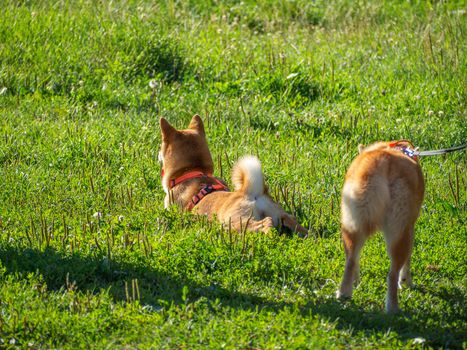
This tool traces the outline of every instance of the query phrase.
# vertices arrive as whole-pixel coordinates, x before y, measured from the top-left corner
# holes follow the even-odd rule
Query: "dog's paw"
[[[408,288],[414,288],[414,285],[411,278],[410,277],[408,278],[400,278],[398,282],[398,287],[399,289]]]
[[[401,312],[400,308],[396,305],[390,305],[386,304],[386,313],[391,315],[398,314]]]
[[[265,217],[265,218],[259,221],[250,222],[250,229],[256,232],[260,231],[265,233],[269,233],[274,226],[273,218],[269,217]]]
[[[297,224],[297,226],[295,228],[295,232],[297,232],[298,236],[298,237],[303,238],[308,238],[308,230],[301,226],[302,225]]]
[[[274,227],[274,222],[272,217],[265,217],[261,222],[263,227],[266,228],[270,228]]]
[[[398,306],[397,296],[395,297],[391,297],[390,295],[386,295],[385,306],[385,310],[387,314],[396,314],[400,312],[399,305]]]
[[[352,294],[347,292],[344,292],[340,290],[337,290],[336,293],[336,298],[340,300],[347,300],[352,298]]]

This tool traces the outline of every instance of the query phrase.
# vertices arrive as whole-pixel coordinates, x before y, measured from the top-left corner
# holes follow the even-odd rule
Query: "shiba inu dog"
[[[388,289],[386,299],[386,312],[398,312],[397,288],[403,284],[410,286],[411,282],[410,262],[414,237],[414,225],[419,215],[424,195],[424,182],[423,175],[412,145],[408,140],[390,142],[379,142],[366,147],[359,146],[359,154],[354,160],[347,171],[342,192],[341,207],[341,229],[346,257],[345,270],[340,288],[337,293],[337,298],[352,297],[352,283],[357,280],[359,271],[359,259],[360,251],[367,238],[379,229],[383,232],[390,261],[390,268],[387,278]]]
[[[162,184],[166,195],[164,204],[166,208],[173,203],[185,210],[192,210],[196,213],[206,215],[211,219],[215,217],[226,227],[232,228],[238,231],[245,230],[268,232],[273,227],[284,227],[302,234],[306,236],[307,230],[299,224],[293,216],[285,212],[281,206],[273,201],[269,194],[265,184],[260,162],[256,157],[249,156],[243,158],[234,166],[232,174],[232,181],[234,185],[234,192],[229,191],[225,182],[213,176],[213,163],[206,139],[203,122],[199,116],[195,114],[186,130],[177,130],[169,124],[166,119],[161,118],[160,123],[162,138],[162,143],[159,157],[162,162]]]

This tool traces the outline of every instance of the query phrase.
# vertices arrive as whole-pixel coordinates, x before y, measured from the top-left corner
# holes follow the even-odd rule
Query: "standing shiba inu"
[[[192,210],[196,213],[207,215],[210,219],[215,217],[226,227],[231,227],[238,231],[244,229],[267,232],[273,227],[279,227],[283,226],[300,233],[306,235],[308,231],[300,225],[293,216],[285,212],[280,205],[274,202],[268,193],[264,180],[260,162],[257,158],[251,156],[242,158],[233,168],[232,179],[235,191],[230,192],[223,181],[213,176],[213,163],[206,139],[203,122],[199,116],[195,114],[186,130],[176,130],[163,118],[159,119],[162,135],[162,144],[160,154],[163,169],[162,176],[162,184],[166,193],[165,202],[165,208],[173,203],[178,205],[184,210]]]
[[[352,163],[347,172],[342,192],[341,209],[341,228],[346,257],[345,271],[340,288],[337,293],[338,298],[352,296],[352,283],[357,280],[359,271],[359,259],[360,251],[366,239],[378,229],[383,232],[389,257],[391,262],[387,280],[388,287],[386,299],[386,312],[398,312],[398,302],[397,289],[402,283],[411,286],[410,261],[414,237],[414,226],[419,214],[424,194],[424,179],[418,160],[413,151],[413,147],[409,141],[396,141],[394,142],[379,142],[364,148],[359,146],[359,154]]]

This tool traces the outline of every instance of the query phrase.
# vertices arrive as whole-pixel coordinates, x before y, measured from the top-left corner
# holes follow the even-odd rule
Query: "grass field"
[[[339,229],[339,202],[343,176],[360,143],[407,138],[423,150],[454,146],[467,141],[467,15],[464,1],[352,1],[348,0],[172,1],[23,1],[3,0],[0,21],[0,348],[280,349],[373,347],[392,348],[432,347],[467,348],[467,193],[466,152],[421,159],[427,189],[421,216],[417,224],[413,262],[414,289],[400,291],[402,314],[390,316],[383,312],[388,260],[380,234],[366,244],[361,261],[361,281],[351,301],[339,302],[334,298],[345,264]],[[224,232],[217,223],[163,208],[163,195],[157,158],[160,142],[159,117],[163,116],[177,127],[185,127],[196,112],[204,119],[217,174],[229,181],[232,165],[241,155],[254,154],[260,158],[273,196],[311,231],[306,240],[291,235]]]

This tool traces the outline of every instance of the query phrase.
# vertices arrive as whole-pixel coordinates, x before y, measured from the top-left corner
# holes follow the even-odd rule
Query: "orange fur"
[[[285,212],[279,204],[274,202],[268,193],[264,182],[260,162],[254,157],[244,157],[234,167],[232,177],[235,188],[234,192],[217,191],[205,196],[194,208],[195,213],[206,215],[211,219],[215,217],[226,227],[230,227],[238,231],[246,228],[250,230],[268,232],[271,228],[284,226],[303,235],[307,235],[307,230],[300,225],[293,216]],[[163,186],[166,193],[165,206],[175,204],[186,210],[193,196],[198,193],[204,185],[213,183],[213,179],[195,178],[184,182],[169,190],[169,180],[191,171],[201,171],[207,174],[213,173],[213,164],[206,139],[203,122],[199,116],[194,115],[187,130],[176,130],[162,117],[160,121],[162,136],[162,143],[160,157],[163,164],[164,174],[162,181]]]
[[[388,276],[388,288],[386,302],[386,311],[391,312],[398,311],[397,285],[406,284],[411,285],[410,263],[413,241],[413,229],[419,214],[424,194],[424,180],[420,166],[417,161],[410,158],[397,149],[391,148],[389,142],[379,142],[366,147],[359,146],[359,154],[352,163],[347,172],[342,192],[341,209],[341,219],[342,235],[346,256],[346,267],[340,288],[337,293],[337,297],[352,297],[352,283],[358,278],[359,260],[360,251],[366,239],[377,230],[381,230],[385,237],[388,254],[392,263]],[[410,142],[403,141],[405,147],[410,147]]]

